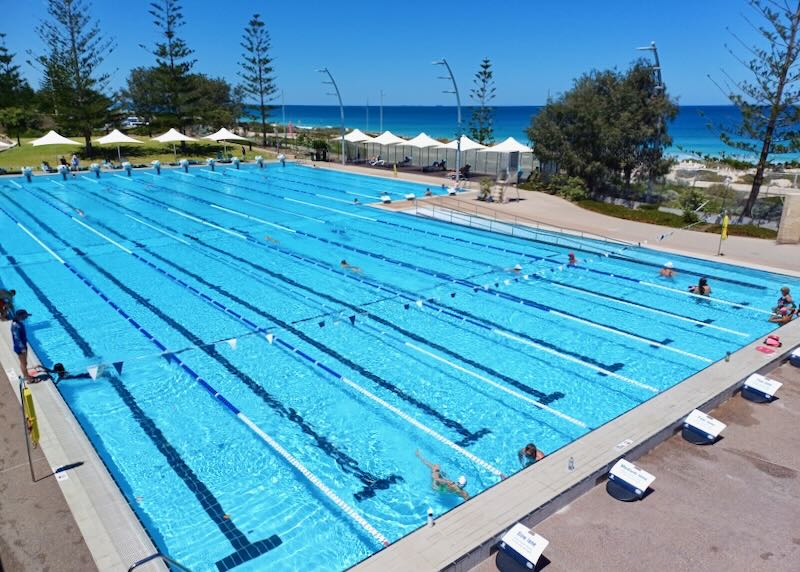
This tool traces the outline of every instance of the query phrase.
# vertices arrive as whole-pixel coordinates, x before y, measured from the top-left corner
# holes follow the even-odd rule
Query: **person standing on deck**
[[[15,313],[11,327],[12,340],[14,353],[18,356],[21,372],[26,382],[33,381],[28,371],[27,362],[28,341],[27,334],[24,322],[30,315],[26,310],[20,309]]]

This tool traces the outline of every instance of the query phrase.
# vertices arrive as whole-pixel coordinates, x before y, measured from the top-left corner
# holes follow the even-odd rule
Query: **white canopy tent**
[[[246,138],[238,135],[234,133],[223,127],[216,132],[212,134],[202,137],[206,139],[218,142],[222,141],[224,145],[225,153],[227,155],[227,141],[250,141]]]
[[[348,142],[355,143],[360,143],[368,141],[373,138],[358,129],[353,130],[344,136],[344,140]],[[334,140],[339,140],[341,137],[335,137]]]
[[[83,143],[72,140],[62,136],[53,130],[51,130],[46,135],[31,142],[32,146],[55,145],[74,145],[81,146]]]
[[[15,142],[7,143],[3,141],[0,141],[0,152],[7,150],[17,145]]]
[[[407,141],[393,134],[387,130],[380,135],[376,137],[372,137],[367,140],[362,141],[368,145],[371,144],[376,144],[382,146],[389,146],[401,144],[405,144]]]
[[[197,141],[197,139],[188,136],[181,133],[174,128],[171,128],[170,130],[163,134],[152,139],[161,143],[172,143],[176,161],[177,159],[176,142],[193,141]]]
[[[121,157],[120,144],[140,144],[144,143],[121,132],[116,128],[112,132],[96,140],[96,142],[102,145],[116,144],[118,151],[118,157],[121,163]]]
[[[402,145],[420,149],[438,148],[442,145],[441,142],[429,136],[426,133],[422,132],[418,135],[402,144]],[[428,160],[431,153],[428,150]]]
[[[492,152],[507,155],[506,166],[506,178],[510,177],[512,169],[516,173],[521,173],[520,153],[533,153],[531,148],[519,142],[511,136],[496,145],[482,149],[478,152],[483,153],[490,153]],[[499,172],[499,159],[497,166]]]
[[[462,135],[460,139],[461,143],[460,147],[462,152],[481,149],[485,149],[485,146],[477,142],[472,140],[468,136]],[[442,148],[455,150],[458,149],[458,140],[454,139],[448,143],[438,145]]]

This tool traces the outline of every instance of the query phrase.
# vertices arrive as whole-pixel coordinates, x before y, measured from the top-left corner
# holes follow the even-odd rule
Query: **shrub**
[[[692,223],[699,220],[697,213],[695,212],[705,202],[705,195],[700,191],[692,187],[685,192],[681,200],[681,207],[684,211],[683,218],[684,222],[688,223]]]
[[[480,194],[479,192],[478,200],[487,200],[491,194],[493,183],[492,178],[484,177],[479,180]]]

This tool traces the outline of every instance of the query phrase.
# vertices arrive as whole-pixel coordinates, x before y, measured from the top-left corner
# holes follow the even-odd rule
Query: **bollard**
[[[179,163],[180,166],[183,167],[185,173],[188,173],[189,163],[187,159],[181,159]]]
[[[32,181],[32,177],[33,171],[31,167],[23,167],[22,172],[28,182],[31,183]]]
[[[92,171],[95,175],[95,177],[99,179],[100,177],[100,168],[98,163],[92,163],[90,166],[90,171]]]
[[[125,170],[128,177],[131,177],[132,167],[131,163],[126,161],[122,163],[122,168]]]
[[[215,171],[215,160],[212,158],[208,158],[206,161],[208,166],[210,166],[212,172]]]
[[[237,157],[233,157],[232,160],[232,162],[236,169],[239,170],[240,168],[240,159]]]
[[[255,161],[259,168],[263,168],[264,164],[264,160],[262,156],[261,157],[260,155],[255,157]]]
[[[68,167],[65,165],[59,165],[58,170],[58,171],[62,176],[62,177],[65,182],[67,179],[67,175],[69,171]]]
[[[160,175],[161,173],[161,164],[159,160],[155,160],[151,162],[151,163],[157,174]]]

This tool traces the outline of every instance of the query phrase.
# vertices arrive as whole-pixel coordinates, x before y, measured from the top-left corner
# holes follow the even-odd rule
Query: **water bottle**
[[[433,513],[432,507],[429,507],[427,513],[427,525],[430,527],[434,526],[434,522]]]
[[[568,469],[569,471],[573,471],[575,468],[575,464],[574,457],[571,456],[568,461]]]

